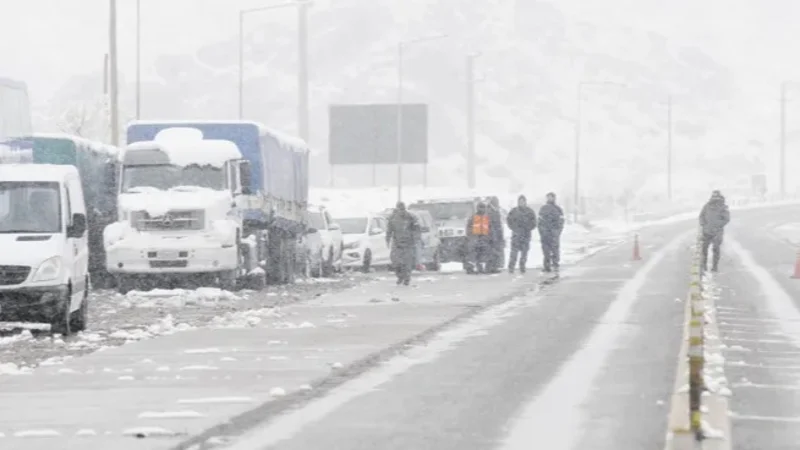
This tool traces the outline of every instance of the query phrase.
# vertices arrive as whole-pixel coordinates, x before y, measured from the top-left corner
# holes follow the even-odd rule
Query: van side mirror
[[[307,227],[305,231],[305,234],[308,235],[313,234],[318,232],[318,229],[317,229],[313,227]]]
[[[67,238],[81,238],[87,230],[87,220],[85,214],[75,213],[72,217],[71,224],[67,228]]]
[[[336,231],[341,229],[340,225],[337,223],[330,223],[328,227],[329,230],[332,231]]]
[[[241,194],[246,195],[252,195],[253,193],[251,188],[252,178],[252,167],[250,161],[240,161],[239,166],[239,178],[241,186]]]

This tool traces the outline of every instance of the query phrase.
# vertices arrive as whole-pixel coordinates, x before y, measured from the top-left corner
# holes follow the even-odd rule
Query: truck
[[[163,276],[171,278],[187,276],[228,289],[243,287],[259,289],[266,283],[290,283],[294,281],[297,240],[307,229],[309,147],[303,141],[252,121],[134,121],[127,128],[127,147],[122,151],[118,198],[118,221],[105,229],[104,242],[108,256],[108,270],[117,276],[119,292],[128,292],[143,277]]]
[[[81,181],[88,222],[89,270],[92,282],[97,287],[111,287],[113,281],[106,269],[103,241],[103,229],[117,220],[117,192],[118,149],[113,146],[72,135],[52,133],[34,133],[34,134],[4,141],[6,152],[0,152],[0,163],[25,163],[74,166],[77,170]]]

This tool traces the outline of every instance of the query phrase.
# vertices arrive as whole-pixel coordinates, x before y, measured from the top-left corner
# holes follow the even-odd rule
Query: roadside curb
[[[728,450],[732,448],[731,422],[727,396],[720,392],[721,385],[709,377],[724,374],[724,360],[720,357],[722,345],[716,320],[715,296],[710,294],[711,286],[707,285],[701,274],[699,259],[699,236],[693,259],[691,269],[690,291],[685,302],[682,339],[677,365],[675,382],[668,415],[668,426],[665,450]],[[692,392],[700,391],[699,403],[693,403]],[[702,439],[697,438],[698,433],[703,435]],[[698,401],[696,396],[694,402]]]

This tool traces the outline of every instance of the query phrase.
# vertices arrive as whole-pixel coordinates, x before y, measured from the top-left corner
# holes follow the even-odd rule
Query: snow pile
[[[25,329],[21,332],[10,336],[0,337],[0,346],[9,346],[15,344],[19,342],[26,341],[33,339],[33,335],[29,329]]]
[[[788,241],[795,245],[800,245],[800,223],[789,223],[775,228],[774,231]]]
[[[249,328],[258,326],[267,318],[279,318],[283,317],[279,311],[273,308],[263,308],[256,310],[252,310],[229,312],[222,316],[219,316],[213,319],[210,325],[213,328]]]
[[[33,373],[33,368],[23,366],[19,366],[13,363],[0,363],[0,375],[25,375]]]
[[[144,328],[138,328],[118,330],[109,335],[110,338],[121,339],[128,341],[138,341],[148,339],[159,336],[173,334],[177,332],[193,329],[191,325],[185,323],[175,324],[172,314],[166,316],[157,322]]]
[[[167,289],[156,289],[149,291],[140,291],[134,290],[125,295],[125,300],[127,304],[138,307],[147,308],[169,307],[178,308],[190,305],[205,304],[223,302],[227,301],[231,302],[243,299],[234,293],[216,288],[200,288],[195,290],[177,289],[165,290]]]

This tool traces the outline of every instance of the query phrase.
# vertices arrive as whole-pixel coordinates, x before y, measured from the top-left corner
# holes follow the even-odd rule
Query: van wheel
[[[125,295],[131,291],[134,290],[135,286],[132,278],[124,275],[120,275],[116,277],[116,285],[118,293],[122,295]]]
[[[219,282],[218,283],[220,289],[226,291],[232,292],[236,290],[238,286],[237,279],[238,274],[237,270],[232,270],[219,273],[218,278]]]
[[[51,335],[60,334],[66,337],[72,333],[71,326],[70,302],[71,296],[71,286],[65,296],[61,298],[57,301],[56,310],[51,318]]]
[[[86,329],[88,322],[88,311],[89,295],[88,282],[87,284],[87,288],[84,292],[84,294],[79,310],[71,314],[70,321],[71,321],[70,325],[71,331],[78,332],[84,331]]]
[[[369,272],[371,268],[371,260],[372,256],[371,254],[371,250],[367,249],[365,252],[363,262],[362,271],[365,273],[369,273]]]

